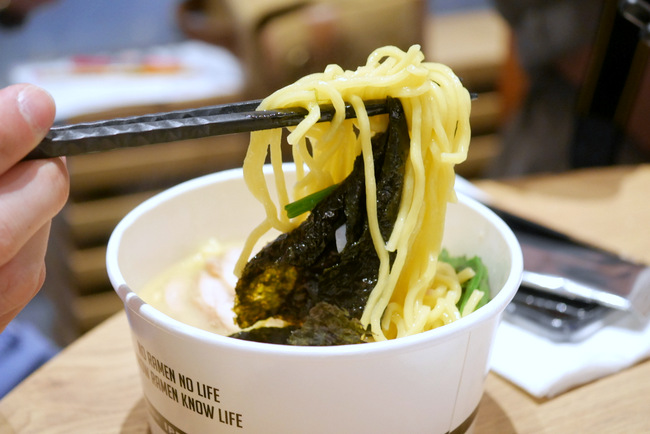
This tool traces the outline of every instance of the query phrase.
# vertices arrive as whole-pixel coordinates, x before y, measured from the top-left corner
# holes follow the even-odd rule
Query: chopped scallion
[[[317,204],[331,193],[339,184],[335,184],[324,189],[306,196],[289,204],[285,205],[285,209],[289,218],[294,218],[304,213],[312,210]]]

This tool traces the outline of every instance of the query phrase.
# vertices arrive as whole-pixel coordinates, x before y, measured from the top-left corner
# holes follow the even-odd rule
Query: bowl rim
[[[178,336],[201,341],[206,344],[247,352],[318,358],[340,356],[357,356],[365,354],[397,351],[402,352],[428,345],[435,345],[444,340],[449,339],[466,331],[479,323],[501,315],[519,287],[523,270],[523,257],[521,248],[514,234],[507,224],[490,209],[476,200],[457,191],[458,204],[465,206],[480,214],[492,224],[503,237],[511,256],[510,272],[501,289],[487,304],[464,318],[438,328],[401,338],[358,345],[346,345],[317,347],[313,346],[296,346],[254,342],[227,337],[183,323],[159,311],[139,297],[136,292],[129,288],[120,270],[118,259],[120,242],[127,228],[142,215],[150,211],[160,204],[189,191],[220,182],[241,178],[243,173],[242,167],[204,175],[178,184],[153,196],[134,208],[117,224],[110,237],[107,245],[106,266],[112,286],[124,303],[125,310],[132,310],[156,328]],[[292,170],[295,166],[291,163],[284,163],[283,170]],[[263,168],[266,174],[273,169],[268,165]]]

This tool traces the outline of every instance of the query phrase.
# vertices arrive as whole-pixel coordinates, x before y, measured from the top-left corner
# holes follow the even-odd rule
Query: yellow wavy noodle
[[[450,265],[438,262],[447,203],[454,200],[454,165],[466,160],[470,138],[470,96],[453,72],[444,65],[425,61],[419,46],[415,45],[405,52],[395,47],[381,47],[371,54],[366,64],[353,71],[344,70],[336,65],[329,65],[324,72],[308,75],[267,97],[258,108],[304,107],[310,113],[301,123],[291,129],[288,139],[297,168],[297,179],[290,196],[284,179],[279,130],[253,132],[244,165],[244,175],[247,185],[266,210],[266,218],[250,236],[235,272],[240,274],[257,240],[272,227],[285,233],[297,226],[305,216],[289,220],[283,211],[286,204],[340,182],[352,171],[355,158],[361,154],[364,161],[368,220],[380,264],[377,283],[370,296],[361,319],[365,326],[370,325],[375,341],[414,334],[454,321],[462,316],[455,304],[460,297],[460,280]],[[372,135],[387,128],[387,116],[367,117],[363,100],[383,99],[389,96],[400,99],[405,112],[411,140],[402,198],[393,232],[387,241],[381,238],[377,218],[376,194],[371,143]],[[334,105],[336,112],[332,123],[316,123],[322,104]],[[274,168],[274,187],[268,186],[261,170],[268,155]],[[345,103],[353,104],[357,119],[344,120]],[[270,187],[276,189],[277,202],[271,200]],[[389,264],[390,251],[396,252],[393,264]]]

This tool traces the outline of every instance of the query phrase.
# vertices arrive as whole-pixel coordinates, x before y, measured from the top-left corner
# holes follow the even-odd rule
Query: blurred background
[[[470,91],[480,94],[472,106],[472,144],[468,160],[458,167],[458,173],[470,179],[519,175],[541,171],[564,171],[571,166],[567,145],[573,132],[572,114],[601,15],[601,2],[582,0],[551,1],[429,0],[138,0],[87,1],[83,0],[0,0],[0,86],[29,81],[50,90],[57,104],[57,123],[73,123],[262,97],[308,73],[322,70],[330,62],[350,69],[364,63],[368,54],[379,46],[391,44],[404,49],[415,43],[421,44],[428,60],[450,65]],[[106,243],[113,228],[128,211],[148,197],[172,185],[203,174],[241,165],[248,137],[243,134],[68,158],[72,189],[69,203],[54,223],[47,259],[48,275],[43,290],[0,337],[0,372],[16,372],[15,378],[0,382],[0,395],[35,367],[122,307],[107,278],[104,265]],[[636,73],[636,88],[649,88],[648,74]],[[648,154],[638,151],[625,153],[629,161],[645,160]],[[645,65],[644,50],[636,64]],[[522,146],[522,137],[529,137],[531,143]],[[628,98],[628,107],[641,104]]]

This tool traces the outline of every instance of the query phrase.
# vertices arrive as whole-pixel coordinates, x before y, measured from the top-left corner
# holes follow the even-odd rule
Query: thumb
[[[28,84],[18,84],[0,90],[0,175],[19,161],[40,142],[52,124],[55,116],[55,104],[49,93],[39,87]]]

